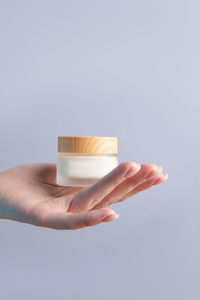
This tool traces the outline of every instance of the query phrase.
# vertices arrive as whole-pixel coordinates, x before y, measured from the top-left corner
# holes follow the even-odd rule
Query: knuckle
[[[87,227],[92,226],[92,221],[89,219],[91,218],[85,217],[84,225]]]
[[[91,213],[87,213],[84,219],[84,225],[87,227],[93,226],[98,223],[94,218],[95,217],[91,217],[93,216],[89,214]]]
[[[130,168],[134,166],[134,162],[130,161],[124,161],[126,162],[121,162],[119,165],[120,170],[124,171],[124,172],[129,170]]]

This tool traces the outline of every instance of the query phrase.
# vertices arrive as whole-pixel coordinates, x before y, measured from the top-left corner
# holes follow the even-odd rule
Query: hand
[[[107,207],[112,204],[124,200],[133,195],[152,186],[160,183],[167,179],[167,174],[162,174],[162,168],[152,164],[137,165],[135,162],[130,161],[128,162],[123,162],[110,172],[92,185],[85,187],[71,187],[61,186],[56,184],[56,165],[45,163],[29,163],[18,166],[0,173],[0,218],[5,219],[10,219],[39,226],[48,227],[56,229],[76,229],[99,224],[103,222],[115,220],[118,216],[113,210]]]

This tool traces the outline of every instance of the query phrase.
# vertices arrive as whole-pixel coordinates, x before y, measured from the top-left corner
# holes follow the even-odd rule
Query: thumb
[[[66,212],[54,212],[49,215],[48,216],[45,221],[43,225],[44,227],[48,227],[56,229],[76,229],[83,228],[89,226],[93,226],[99,224],[103,222],[107,222],[112,221],[119,217],[119,214],[115,213],[112,209],[108,208],[102,208],[98,209],[82,213],[75,214]]]

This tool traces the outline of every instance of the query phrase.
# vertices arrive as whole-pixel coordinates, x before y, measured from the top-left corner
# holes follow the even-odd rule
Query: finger
[[[101,202],[104,197],[108,194],[127,177],[128,176],[135,174],[139,170],[140,166],[134,162],[130,161],[131,162],[123,162],[109,173],[99,180],[94,184],[80,191],[77,195],[73,200],[69,209],[70,212],[80,212],[87,211],[93,208],[97,203]]]
[[[168,178],[168,174],[166,173],[164,174],[163,175],[161,178],[159,178],[153,182],[153,185],[156,185],[161,183],[167,180]]]
[[[122,198],[115,202],[112,203],[121,202],[134,195],[140,192],[150,188],[154,185],[160,184],[161,183],[165,181],[168,177],[168,175],[166,174],[160,174],[160,175],[153,177],[155,178],[150,179],[143,183],[144,184],[139,185],[128,193],[123,196]]]
[[[45,220],[43,224],[44,227],[49,227],[55,229],[76,229],[83,228],[89,226],[93,226],[101,223],[115,220],[119,215],[115,213],[112,209],[108,208],[102,208],[100,209],[91,211],[77,214],[62,212],[51,213]]]
[[[141,167],[140,171],[136,174],[125,180],[120,184],[109,194],[99,203],[93,208],[96,209],[101,207],[105,207],[111,204],[116,202],[120,199],[125,195],[143,183],[147,185],[151,184],[151,180],[146,183],[144,183],[144,182],[149,179],[146,178],[151,178],[160,174],[162,174],[161,171],[162,169],[154,164],[143,164]]]

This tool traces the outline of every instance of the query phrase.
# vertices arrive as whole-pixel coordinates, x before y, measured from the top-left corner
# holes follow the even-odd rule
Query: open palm
[[[56,184],[56,164],[46,163],[29,163],[18,166],[0,173],[0,217],[14,220],[40,226],[58,229],[75,229],[100,224],[98,223],[115,220],[118,216],[112,209],[108,208],[109,205],[124,200],[133,195],[154,185],[161,183],[167,178],[167,174],[162,174],[162,168],[158,167],[154,164],[148,164],[138,165],[132,161],[123,162],[109,173],[97,181],[92,185],[85,187],[71,187],[61,186]]]

